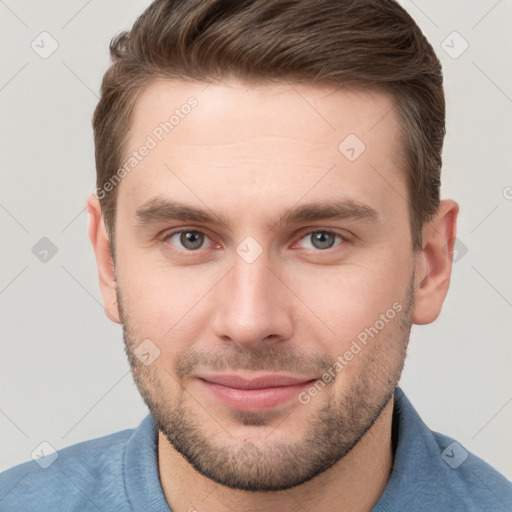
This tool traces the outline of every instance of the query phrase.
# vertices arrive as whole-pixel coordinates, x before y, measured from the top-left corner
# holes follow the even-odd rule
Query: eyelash
[[[335,231],[328,229],[317,228],[305,232],[300,236],[299,241],[314,233],[321,233],[333,235],[341,238],[341,242],[330,247],[325,249],[312,249],[316,252],[321,253],[325,253],[350,241],[350,237],[341,234]],[[211,240],[207,233],[198,229],[178,229],[180,230],[173,231],[164,235],[162,242],[169,243],[169,241],[173,236],[178,234],[190,232],[200,234]],[[178,251],[193,254],[198,252],[204,248],[200,248],[195,250],[181,249],[177,249]]]

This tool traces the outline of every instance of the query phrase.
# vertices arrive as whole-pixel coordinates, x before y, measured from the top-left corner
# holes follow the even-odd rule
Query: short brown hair
[[[132,112],[137,97],[152,80],[158,77],[209,82],[232,78],[251,83],[285,82],[318,83],[371,88],[391,93],[401,129],[402,155],[406,173],[413,249],[421,249],[421,230],[424,223],[431,219],[439,204],[441,156],[445,130],[445,104],[441,65],[432,47],[410,15],[395,0],[155,0],[136,21],[131,30],[122,32],[113,38],[110,44],[112,63],[103,77],[100,100],[94,112],[93,121],[98,190],[102,190],[122,165],[126,152]],[[114,234],[117,186],[100,198],[105,223],[112,243]]]

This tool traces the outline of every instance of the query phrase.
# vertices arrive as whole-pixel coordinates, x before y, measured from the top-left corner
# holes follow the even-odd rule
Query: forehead
[[[363,191],[372,193],[376,201],[390,186],[406,194],[401,165],[401,145],[393,98],[383,92],[355,89],[342,89],[329,85],[294,84],[284,83],[253,85],[235,81],[213,84],[157,79],[141,93],[134,106],[127,157],[144,146],[152,146],[137,161],[123,181],[120,195],[135,203],[146,201],[156,194],[184,194],[195,202],[202,195],[223,198],[227,192],[233,194],[231,204],[237,203],[234,195],[243,190],[244,200],[262,201],[261,190],[267,191],[267,197],[282,201],[281,191],[286,187],[291,201],[298,201],[309,187],[309,195],[332,193],[354,197]]]
[[[397,125],[393,97],[388,93],[377,89],[342,88],[329,84],[320,85],[284,83],[250,84],[233,80],[219,83],[190,82],[178,80],[154,79],[142,92],[136,100],[132,117],[132,140],[145,133],[150,133],[157,125],[170,119],[173,113],[182,120],[188,115],[186,106],[192,96],[197,102],[197,108],[192,109],[195,115],[199,112],[204,129],[193,134],[196,143],[216,144],[226,140],[230,142],[260,133],[283,135],[282,128],[291,135],[320,137],[324,140],[326,134],[334,135],[334,141],[344,132],[357,131],[362,138],[373,130],[389,132],[389,127]],[[179,144],[179,133],[186,129],[186,123],[173,119],[173,135]],[[215,129],[209,130],[213,121]],[[241,123],[244,129],[240,131]]]

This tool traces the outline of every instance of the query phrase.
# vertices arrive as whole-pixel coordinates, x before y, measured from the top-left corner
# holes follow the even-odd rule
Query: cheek
[[[136,346],[141,340],[150,339],[158,348],[162,356],[157,363],[172,366],[171,361],[187,350],[194,341],[204,337],[202,333],[208,329],[209,314],[205,309],[206,297],[218,278],[210,272],[202,271],[197,267],[170,268],[169,265],[158,264],[154,265],[142,265],[143,258],[137,258],[135,254],[126,252],[118,262],[118,281],[124,313]]]
[[[377,265],[350,265],[326,268],[312,268],[299,279],[295,278],[292,284],[297,294],[315,315],[309,323],[310,328],[325,335],[317,337],[324,345],[325,350],[331,354],[343,353],[354,339],[367,328],[374,325],[389,310],[393,308],[393,304],[403,302],[409,279],[403,262],[386,266],[381,260]]]
[[[406,272],[397,272],[391,280],[387,274],[361,267],[350,266],[342,270],[338,269],[337,275],[325,280],[322,286],[313,288],[303,287],[304,298],[310,289],[309,299],[313,309],[322,322],[310,323],[311,337],[316,343],[315,350],[326,355],[333,363],[327,374],[336,376],[338,389],[345,390],[356,382],[371,382],[373,386],[386,389],[396,376],[405,355],[403,351],[407,341],[402,330],[405,292],[408,286]],[[327,324],[334,333],[327,331],[321,323]]]

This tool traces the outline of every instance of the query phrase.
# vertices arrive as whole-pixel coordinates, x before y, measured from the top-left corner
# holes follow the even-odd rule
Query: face
[[[212,85],[157,80],[142,93],[135,106],[129,152],[138,151],[137,162],[117,185],[116,256],[116,288],[127,352],[135,381],[164,438],[200,473],[227,487],[254,491],[286,489],[305,482],[337,463],[361,440],[391,398],[401,372],[412,322],[415,257],[412,248],[405,177],[401,168],[398,126],[390,98],[382,93],[282,84],[252,86],[234,82]],[[163,124],[175,112],[172,128]]]

